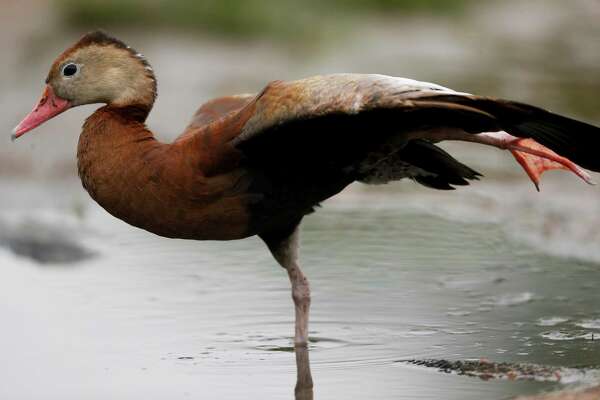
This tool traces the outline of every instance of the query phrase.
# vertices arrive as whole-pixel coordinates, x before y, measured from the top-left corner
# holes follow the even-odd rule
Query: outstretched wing
[[[600,171],[600,159],[595,153],[600,143],[600,128],[564,117],[524,104],[475,96],[451,90],[438,85],[406,79],[379,75],[339,74],[326,76],[319,76],[292,82],[273,81],[254,101],[252,114],[232,142],[251,163],[277,168],[282,173],[295,172],[299,174],[316,173],[337,170],[352,174],[355,180],[366,180],[364,162],[381,163],[393,157],[412,166],[416,157],[409,152],[408,142],[416,139],[432,142],[448,139],[478,141],[470,138],[479,133],[505,131],[516,137],[531,138],[574,162],[594,171]],[[439,158],[441,153],[429,149],[429,154]],[[416,146],[423,155],[423,146]],[[463,178],[472,179],[464,174]]]

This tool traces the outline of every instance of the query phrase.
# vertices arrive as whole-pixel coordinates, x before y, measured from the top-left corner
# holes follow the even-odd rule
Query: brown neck
[[[98,109],[85,121],[80,138],[86,141],[92,141],[95,145],[124,143],[137,141],[141,138],[153,138],[153,133],[146,127],[145,122],[153,105],[139,103],[122,106],[109,104]]]
[[[151,131],[147,129],[144,123],[149,111],[147,107],[133,105],[124,107],[106,106],[99,109],[86,120],[79,141],[77,154],[79,175],[85,188],[98,202],[102,202],[100,198],[102,194],[111,192],[120,187],[127,187],[127,180],[135,176],[130,173],[132,169],[137,167],[142,168],[145,155],[154,148],[167,146],[156,141]]]
[[[120,106],[116,106],[110,105],[106,107],[113,115],[118,116],[121,120],[131,122],[144,123],[148,116],[152,108],[152,104],[148,105],[144,104],[130,104],[132,105]]]

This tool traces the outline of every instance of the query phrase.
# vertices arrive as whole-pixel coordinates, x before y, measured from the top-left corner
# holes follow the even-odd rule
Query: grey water
[[[313,289],[309,355],[316,399],[404,399],[427,398],[464,399],[507,399],[516,395],[600,383],[600,292],[597,288],[599,265],[594,261],[551,255],[511,235],[505,223],[459,219],[449,211],[429,213],[425,194],[417,205],[403,186],[390,195],[353,188],[304,221],[302,240],[302,260]],[[35,185],[2,182],[28,197],[5,195],[0,221],[4,238],[13,233],[51,245],[57,240],[90,255],[83,259],[42,263],[0,240],[0,314],[1,318],[0,399],[79,399],[294,398],[296,363],[292,347],[293,311],[286,274],[274,262],[258,238],[232,242],[199,242],[162,239],[131,227],[110,216],[86,198],[76,182],[50,187],[42,182]],[[406,365],[403,360],[428,358],[453,360],[486,359],[495,362],[529,363],[578,369],[565,369],[559,382],[483,380]],[[53,193],[52,206],[44,205],[39,195]],[[454,196],[456,208],[462,203],[462,196]]]

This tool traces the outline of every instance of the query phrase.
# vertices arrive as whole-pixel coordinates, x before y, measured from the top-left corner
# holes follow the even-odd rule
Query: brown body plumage
[[[226,156],[233,162],[229,168],[223,169],[210,156],[212,147],[219,146],[218,142],[210,142],[201,134],[187,137],[172,144],[159,143],[142,123],[131,118],[130,110],[120,108],[104,107],[92,115],[86,122],[78,145],[78,168],[83,185],[93,198],[113,215],[131,224],[162,236],[192,239],[236,239],[248,236],[246,229],[248,217],[244,204],[243,182],[245,175],[243,170],[235,167],[236,160],[241,157],[231,148]]]
[[[98,203],[114,216],[143,229],[170,238],[230,240],[259,235],[289,274],[296,311],[295,344],[306,345],[310,289],[298,263],[298,224],[322,201],[338,193],[353,182],[383,183],[407,177],[432,188],[448,190],[481,176],[434,145],[441,140],[458,140],[482,143],[511,151],[537,186],[540,174],[547,169],[567,168],[589,182],[589,176],[573,162],[599,172],[600,160],[595,156],[600,139],[599,128],[523,104],[460,93],[433,84],[379,75],[341,74],[315,77],[291,82],[273,81],[258,94],[231,96],[210,101],[200,108],[182,135],[171,144],[159,143],[144,123],[156,97],[156,81],[150,64],[138,52],[104,33],[94,32],[85,36],[55,61],[46,80],[48,85],[39,104],[14,131],[17,137],[72,106],[93,103],[106,103],[85,122],[78,147],[78,167],[83,186]]]

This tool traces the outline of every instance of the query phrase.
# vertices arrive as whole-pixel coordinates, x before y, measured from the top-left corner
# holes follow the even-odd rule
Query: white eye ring
[[[74,76],[79,72],[80,68],[80,66],[74,63],[66,63],[61,69],[61,75],[66,78],[70,78]]]

